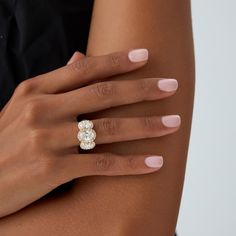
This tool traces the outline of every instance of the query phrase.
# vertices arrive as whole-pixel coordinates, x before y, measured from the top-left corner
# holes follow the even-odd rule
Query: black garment
[[[22,81],[31,77],[47,72],[64,65],[72,55],[74,51],[78,50],[85,53],[86,51],[87,42],[93,5],[93,0],[12,0],[0,0],[0,110],[10,98],[16,86]]]

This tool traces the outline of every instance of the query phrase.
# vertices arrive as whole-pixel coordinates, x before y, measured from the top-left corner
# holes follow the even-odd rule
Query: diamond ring
[[[80,148],[84,150],[89,150],[94,148],[96,144],[95,145],[96,134],[95,130],[93,128],[93,122],[89,120],[83,120],[79,122],[78,121],[78,125],[79,131],[77,137],[80,142]]]

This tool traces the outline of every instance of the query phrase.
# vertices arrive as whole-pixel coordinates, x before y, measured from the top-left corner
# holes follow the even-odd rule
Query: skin
[[[114,108],[85,116],[89,119],[97,119],[103,117],[112,117],[141,116],[145,115],[158,116],[165,114],[179,114],[182,120],[181,129],[174,134],[165,137],[102,145],[95,150],[98,152],[110,151],[120,154],[137,153],[153,153],[163,155],[165,164],[159,172],[140,176],[123,176],[109,177],[105,176],[87,177],[76,180],[73,186],[68,191],[58,194],[51,195],[44,198],[14,215],[7,217],[0,221],[0,232],[4,235],[83,235],[87,236],[94,235],[130,236],[153,235],[170,236],[174,235],[180,202],[185,170],[192,116],[194,88],[194,63],[190,8],[190,4],[188,0],[175,1],[171,0],[125,0],[115,1],[97,0],[95,3],[87,52],[88,56],[100,55],[129,48],[148,48],[150,55],[147,65],[141,69],[124,75],[115,76],[111,79],[116,81],[127,80],[134,80],[149,77],[165,77],[176,78],[179,83],[179,89],[175,95],[164,100],[147,102]],[[151,133],[155,126],[151,121],[149,131]]]
[[[145,163],[145,155],[131,155],[121,156],[110,153],[94,154],[83,154],[77,150],[78,142],[77,136],[78,130],[76,116],[121,105],[164,98],[174,94],[162,91],[157,87],[159,79],[155,78],[144,79],[145,83],[149,83],[149,90],[147,94],[142,89],[143,80],[135,81],[121,81],[99,82],[82,87],[85,84],[99,78],[105,78],[112,75],[134,70],[144,65],[147,61],[135,63],[129,60],[127,51],[99,57],[86,57],[57,70],[28,80],[19,85],[10,102],[4,110],[0,119],[0,126],[1,130],[0,141],[2,147],[0,154],[1,158],[0,199],[1,204],[0,211],[0,216],[5,216],[18,210],[30,204],[55,188],[76,178],[94,175],[116,175],[149,173],[159,169],[162,164],[155,168],[149,168]],[[131,118],[111,118],[93,119],[92,121],[97,133],[96,144],[102,144],[162,136],[175,131],[179,128],[166,128],[160,117],[133,117]],[[156,132],[150,133],[145,123],[148,118],[157,124]],[[120,125],[120,133],[112,134],[107,131],[108,124]],[[119,67],[114,67],[111,58],[119,58]],[[108,164],[107,159],[111,168],[101,168],[101,165]],[[117,92],[112,95],[108,93],[108,88]],[[63,103],[63,109],[54,109],[59,107]],[[132,91],[127,97],[126,92]],[[51,82],[57,78],[57,83]],[[141,127],[138,131],[135,126]],[[15,149],[11,148],[13,143]],[[12,132],[17,135],[12,136]]]

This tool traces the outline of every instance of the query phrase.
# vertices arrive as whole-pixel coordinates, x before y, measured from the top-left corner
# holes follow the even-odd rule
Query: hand
[[[17,87],[10,101],[1,113],[0,120],[0,216],[5,216],[22,208],[41,197],[60,185],[78,177],[94,175],[128,175],[149,173],[159,170],[162,165],[162,156],[138,155],[120,156],[116,154],[88,152],[84,154],[79,153],[77,136],[78,130],[76,116],[116,106],[150,100],[156,100],[173,95],[177,87],[177,80],[161,80],[157,78],[149,78],[132,81],[121,81],[95,82],[105,78],[138,69],[146,64],[147,58],[134,57],[134,52],[123,51],[97,57],[85,57],[81,54],[74,55],[74,59],[66,66],[23,82]],[[166,117],[105,118],[93,120],[94,128],[97,133],[96,144],[101,144],[162,136],[178,131],[181,119],[177,116],[168,116]],[[135,52],[142,52],[144,57],[146,52],[141,50]],[[146,59],[141,61],[137,59]]]

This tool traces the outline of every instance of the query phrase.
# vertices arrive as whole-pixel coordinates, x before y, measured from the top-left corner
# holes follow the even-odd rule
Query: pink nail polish
[[[162,79],[157,82],[157,86],[158,86],[160,90],[167,92],[172,92],[177,90],[178,86],[178,81],[175,79]]]
[[[179,126],[180,126],[181,123],[181,119],[179,115],[169,115],[167,116],[163,116],[161,119],[162,122],[164,126],[168,127],[169,128],[175,128]]]
[[[136,50],[132,50],[128,53],[128,57],[131,62],[140,62],[148,60],[148,50],[146,49],[134,49]]]
[[[161,156],[149,156],[151,157],[147,157],[145,160],[145,164],[149,167],[155,168],[159,168],[162,167],[163,163],[163,157]]]

